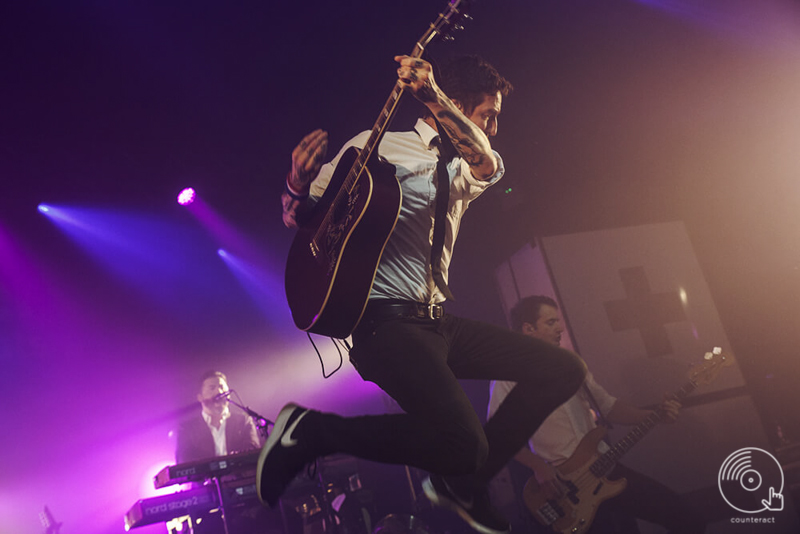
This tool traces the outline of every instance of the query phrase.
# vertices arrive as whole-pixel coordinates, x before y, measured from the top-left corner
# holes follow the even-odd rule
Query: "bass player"
[[[653,412],[641,409],[613,397],[594,381],[592,374],[588,373],[583,387],[571,398],[552,413],[532,436],[527,447],[523,447],[514,457],[518,462],[532,470],[542,493],[549,499],[557,499],[563,490],[556,468],[571,457],[586,434],[597,426],[593,410],[599,410],[610,423],[625,425],[636,424]],[[690,534],[705,532],[705,522],[695,510],[684,503],[675,492],[658,482],[621,464],[617,463],[607,478],[615,480],[625,477],[629,485],[621,494],[601,503],[589,533],[638,532],[634,517],[665,526],[671,533]],[[563,330],[557,303],[547,296],[530,296],[520,300],[511,311],[512,329],[555,346],[559,346]],[[489,421],[514,386],[513,382],[495,381],[491,385],[489,408]],[[662,421],[672,423],[677,419],[681,406],[676,400],[668,399],[661,404]],[[604,453],[609,447],[602,440],[598,445],[598,453]],[[542,532],[550,532],[548,528],[542,527]]]

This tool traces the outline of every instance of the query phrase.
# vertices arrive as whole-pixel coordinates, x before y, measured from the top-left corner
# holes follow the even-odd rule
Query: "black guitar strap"
[[[443,276],[441,268],[441,258],[444,244],[447,210],[449,201],[450,183],[447,167],[448,162],[456,156],[456,151],[449,137],[437,119],[434,117],[439,134],[439,158],[436,171],[437,187],[435,202],[435,214],[431,252],[431,258],[432,276],[437,286],[448,300],[455,300]]]

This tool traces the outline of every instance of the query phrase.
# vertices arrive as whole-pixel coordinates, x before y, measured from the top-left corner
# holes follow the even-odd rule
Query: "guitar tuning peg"
[[[453,36],[448,34],[449,35],[444,35],[443,38],[444,41],[454,41],[455,39]]]
[[[455,24],[457,25],[454,25],[453,29],[456,31],[464,30],[464,26],[460,24]]]
[[[473,19],[473,17],[467,13],[462,14],[462,16],[463,20],[472,21]]]

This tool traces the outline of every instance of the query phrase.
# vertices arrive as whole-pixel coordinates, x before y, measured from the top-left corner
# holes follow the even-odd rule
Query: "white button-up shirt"
[[[227,406],[222,415],[222,419],[219,428],[214,427],[211,421],[211,416],[203,410],[202,414],[204,419],[211,431],[215,446],[215,456],[224,456],[228,454],[226,436],[226,424],[230,414],[229,408]]]
[[[438,133],[420,118],[411,132],[387,132],[379,144],[378,155],[395,166],[403,197],[401,209],[396,227],[383,252],[369,299],[386,298],[438,303],[445,300],[431,276],[430,255],[435,209],[436,184],[435,177],[438,158]],[[502,177],[504,169],[501,157],[493,151],[498,163],[497,172],[489,180],[481,181],[473,177],[468,164],[458,156],[449,162],[448,171],[451,184],[444,247],[442,255],[442,271],[445,281],[461,219],[471,201]],[[311,184],[310,195],[315,200],[322,196],[340,158],[350,146],[362,148],[371,132],[365,131],[350,140],[330,163],[323,165],[318,176]]]

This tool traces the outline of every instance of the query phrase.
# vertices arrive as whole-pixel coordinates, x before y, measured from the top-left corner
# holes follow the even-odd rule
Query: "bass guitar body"
[[[564,490],[564,495],[556,499],[548,499],[540,490],[534,476],[526,484],[523,491],[523,500],[526,507],[541,524],[551,527],[553,531],[565,534],[583,534],[588,530],[597,512],[600,503],[621,493],[627,485],[627,481],[623,479],[612,481],[603,476],[598,476],[591,471],[591,467],[599,457],[596,447],[605,434],[605,428],[597,427],[584,436],[572,456],[563,464],[558,467],[560,485]]]
[[[301,330],[336,338],[346,338],[355,329],[363,314],[382,253],[399,216],[402,194],[393,166],[375,157],[370,158],[351,187],[346,184],[348,174],[359,155],[359,149],[352,147],[342,156],[325,192],[297,232],[290,250],[286,265],[285,284],[287,299],[296,326]]]

